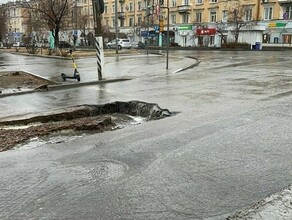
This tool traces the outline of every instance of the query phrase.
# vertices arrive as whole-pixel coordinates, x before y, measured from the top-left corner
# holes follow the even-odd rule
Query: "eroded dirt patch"
[[[102,105],[86,105],[76,106],[56,111],[27,118],[21,118],[13,120],[0,121],[0,152],[13,148],[15,145],[27,142],[32,138],[46,136],[57,132],[66,130],[81,131],[102,132],[114,129],[119,125],[129,124],[134,119],[130,116],[141,117],[144,121],[160,119],[171,115],[169,110],[160,108],[157,104],[141,102],[139,101],[132,101],[128,102],[115,102]]]
[[[34,89],[40,88],[40,87],[48,85],[54,85],[55,83],[37,76],[27,73],[23,71],[7,71],[3,72],[0,72],[0,89],[1,93],[6,94],[4,93],[16,92]]]

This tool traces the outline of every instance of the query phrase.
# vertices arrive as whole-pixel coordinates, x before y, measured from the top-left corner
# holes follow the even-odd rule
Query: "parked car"
[[[124,48],[129,49],[131,48],[131,44],[129,39],[117,39],[118,41],[118,49],[122,49]],[[116,46],[116,39],[113,40],[107,43],[107,47],[110,49],[115,48]]]
[[[13,47],[20,47],[20,42],[15,42],[14,44],[13,42]]]
[[[131,44],[132,48],[139,49],[145,49],[145,44],[143,42],[139,41],[134,41],[136,42],[131,42]]]

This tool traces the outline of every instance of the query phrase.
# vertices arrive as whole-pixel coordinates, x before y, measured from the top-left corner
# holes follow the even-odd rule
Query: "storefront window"
[[[290,34],[286,34],[284,35],[283,36],[283,43],[286,44],[291,44],[291,35]]]

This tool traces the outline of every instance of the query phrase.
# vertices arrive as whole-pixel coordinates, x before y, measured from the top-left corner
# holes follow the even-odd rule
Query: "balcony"
[[[189,14],[190,13],[192,9],[191,5],[180,5],[182,6],[177,6],[178,12],[178,13],[183,14]]]
[[[125,19],[125,12],[118,12],[118,19],[123,20]]]
[[[292,2],[291,0],[278,0],[278,3],[281,4],[291,4]],[[273,2],[270,0],[265,0],[267,1],[263,0],[262,0],[262,4],[263,3]]]

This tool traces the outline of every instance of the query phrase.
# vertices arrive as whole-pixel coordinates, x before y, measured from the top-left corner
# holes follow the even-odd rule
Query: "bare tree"
[[[5,8],[0,6],[0,22],[1,20],[0,25],[0,41],[4,41],[3,40],[5,37],[6,32],[7,34],[7,26],[6,21],[7,23],[7,17],[6,10],[4,9]]]
[[[216,28],[218,33],[220,34],[221,38],[221,43],[222,43],[226,44],[227,42],[227,34],[226,36],[227,23],[225,22],[219,22],[216,24],[217,28]]]
[[[55,42],[55,48],[59,48],[59,34],[62,29],[62,27],[67,26],[64,24],[68,24],[68,18],[74,6],[73,1],[69,0],[31,0],[28,5],[28,7],[35,18],[38,18],[40,23],[45,23],[48,27],[51,32],[52,32]]]
[[[90,19],[90,15],[79,15],[78,24],[78,26],[82,31],[85,43],[86,46],[87,44],[86,29],[88,26],[89,21]]]
[[[244,21],[245,10],[244,6],[239,3],[241,2],[236,2],[234,5],[229,8],[228,13],[228,23],[232,24],[234,27],[234,31],[233,29],[235,39],[235,43],[238,43],[238,39],[241,28],[245,26],[247,23],[248,22]]]

